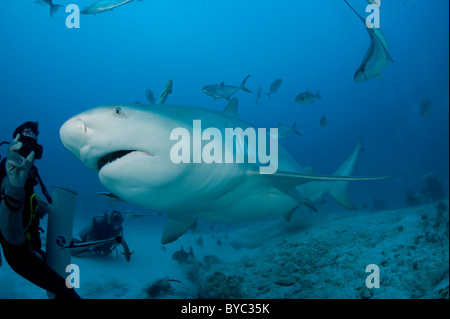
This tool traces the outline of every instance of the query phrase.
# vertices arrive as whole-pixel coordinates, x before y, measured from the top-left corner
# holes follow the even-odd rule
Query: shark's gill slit
[[[111,153],[108,154],[102,157],[98,160],[98,168],[100,169],[107,164],[112,162],[134,151],[132,150],[121,150],[123,151],[118,151]]]

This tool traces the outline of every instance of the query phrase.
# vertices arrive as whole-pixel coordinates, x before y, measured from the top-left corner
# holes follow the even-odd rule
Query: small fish
[[[160,279],[156,281],[147,288],[145,290],[149,297],[153,299],[160,298],[164,296],[173,294],[175,291],[173,287],[171,286],[170,282],[182,283],[178,280],[172,279],[166,278]]]
[[[295,98],[295,102],[299,104],[307,105],[308,104],[314,105],[314,101],[317,97],[318,100],[321,100],[321,97],[319,91],[314,95],[308,90],[304,91],[306,92],[301,93]]]
[[[131,2],[135,0],[100,0],[82,9],[81,14],[95,14],[104,12],[109,10],[113,10],[115,8],[120,6]],[[144,0],[137,0],[142,2]]]
[[[221,262],[219,258],[213,255],[207,255],[205,256],[204,257],[203,262],[208,265],[216,264],[220,264]]]
[[[255,103],[258,104],[259,102],[259,100],[262,94],[262,86],[258,86],[257,93],[257,97]]]
[[[422,102],[421,106],[420,111],[422,118],[427,119],[430,115],[430,113],[431,103],[429,99],[424,99]]]
[[[270,99],[271,95],[271,94],[276,93],[281,85],[282,83],[282,79],[277,79],[271,84],[269,93],[265,93]]]
[[[95,194],[103,198],[108,200],[109,201],[123,201],[123,200],[114,194],[109,192],[98,192]]]
[[[244,80],[240,86],[240,87],[231,86],[229,85],[225,85],[223,81],[220,85],[208,85],[203,87],[202,90],[204,93],[210,96],[214,97],[214,99],[223,98],[230,100],[231,96],[235,94],[237,91],[242,90],[246,92],[251,93],[251,91],[246,88],[245,89],[245,84],[250,75],[248,75]]]
[[[302,136],[302,134],[296,130],[296,123],[295,121],[292,127],[291,127],[284,125],[281,123],[279,123],[278,128],[278,134],[276,135],[275,136],[269,133],[268,132],[269,136],[271,136],[279,139],[283,139],[286,138],[292,134],[293,133],[298,134],[296,135]]]
[[[201,236],[196,240],[196,244],[200,247],[203,247],[204,243],[202,237]]]
[[[169,80],[166,84],[164,91],[162,93],[159,98],[156,102],[156,104],[164,104],[169,94],[172,93],[173,81],[171,80]]]
[[[181,249],[177,251],[172,255],[172,259],[176,260],[179,264],[186,263],[191,263],[194,259],[194,255],[192,247],[190,247],[189,253],[184,250],[182,246]]]
[[[162,214],[158,213],[141,213],[131,210],[126,210],[128,211],[124,211],[125,215],[127,219],[135,218],[146,217],[159,216]]]
[[[153,93],[150,89],[148,89],[146,90],[146,94],[147,100],[148,100],[150,104],[155,104],[155,99]]]
[[[381,0],[365,0],[370,4],[372,4],[378,7],[379,9],[381,6]]]
[[[36,0],[35,3],[43,5],[49,5],[50,7],[50,14],[52,18],[54,18],[53,14],[56,13],[59,9],[59,8],[63,7],[62,5],[54,4],[53,5],[53,0]]]
[[[131,256],[134,252],[135,251],[131,252],[130,251],[130,250],[125,240],[123,240],[122,243],[121,243],[124,249],[124,250],[125,251],[120,253],[123,254],[128,262],[131,260]]]
[[[322,127],[326,127],[328,125],[328,121],[326,117],[325,116],[321,116],[323,117],[320,119],[320,124]]]

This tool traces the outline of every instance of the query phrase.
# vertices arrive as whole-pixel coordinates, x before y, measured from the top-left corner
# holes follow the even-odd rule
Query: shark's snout
[[[85,124],[82,119],[78,118],[73,118],[66,121],[60,129],[60,138],[64,146],[73,154],[79,158],[79,152],[81,147],[83,146],[85,135],[87,133],[87,129]]]

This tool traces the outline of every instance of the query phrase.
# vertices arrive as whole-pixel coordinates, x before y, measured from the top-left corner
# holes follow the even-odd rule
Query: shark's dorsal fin
[[[224,86],[224,82],[223,80],[220,84],[220,86]]]
[[[195,220],[187,221],[183,220],[179,220],[173,219],[169,217],[165,225],[162,236],[161,240],[161,244],[166,244],[170,243],[174,241],[184,234],[195,222]]]
[[[347,176],[351,175],[354,169],[359,152],[362,150],[362,142],[363,141],[359,140],[356,147],[355,148],[350,155],[340,166],[334,173],[333,175],[336,176]]]
[[[223,112],[224,113],[233,116],[237,118],[238,116],[238,99],[236,98],[232,98],[229,103],[225,108]]]

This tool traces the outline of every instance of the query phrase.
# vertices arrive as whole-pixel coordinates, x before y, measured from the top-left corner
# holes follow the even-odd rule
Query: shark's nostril
[[[74,120],[74,124],[73,124],[75,129],[79,130],[83,133],[85,133],[87,132],[87,128],[85,124],[82,119],[77,118],[75,119]]]
[[[64,146],[73,152],[79,149],[79,148],[83,142],[84,137],[87,132],[87,128],[84,122],[79,118],[73,118],[64,123],[60,130],[60,137],[62,142]]]

